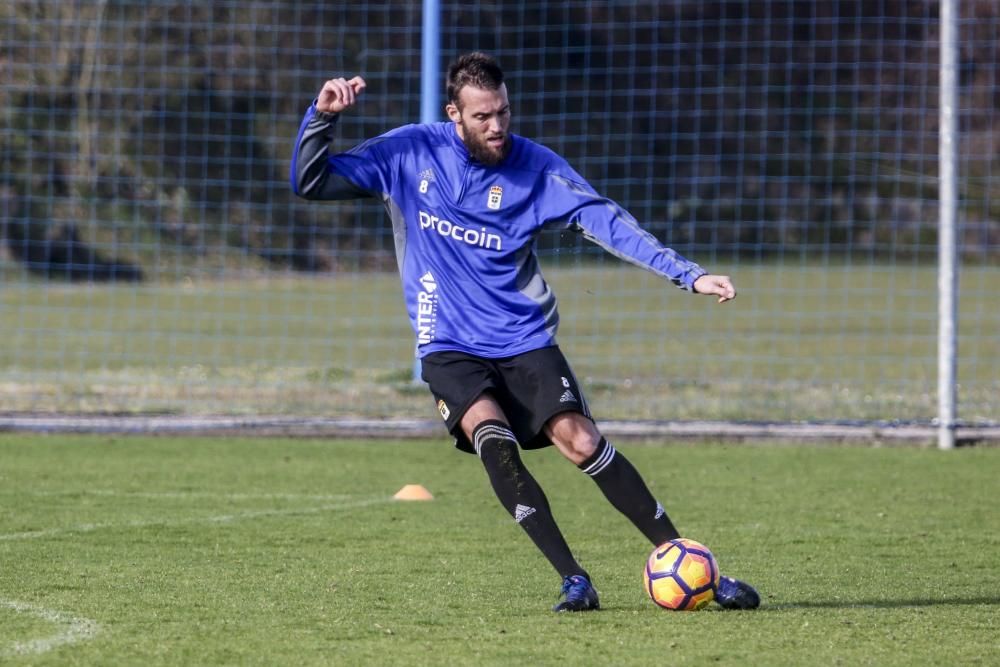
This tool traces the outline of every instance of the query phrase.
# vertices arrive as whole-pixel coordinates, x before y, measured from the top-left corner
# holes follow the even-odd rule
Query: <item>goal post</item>
[[[938,370],[938,448],[951,450],[955,445],[956,410],[957,286],[958,279],[956,246],[957,204],[956,136],[957,80],[956,74],[958,34],[956,16],[956,0],[940,0],[940,61],[939,196],[940,217],[939,232],[939,275],[938,288],[939,310]]]

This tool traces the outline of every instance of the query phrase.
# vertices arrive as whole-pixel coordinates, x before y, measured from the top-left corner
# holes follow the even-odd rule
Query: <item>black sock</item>
[[[515,437],[506,423],[491,420],[479,424],[473,433],[473,445],[484,465],[495,493],[503,506],[528,535],[561,576],[580,574],[590,577],[576,561],[554,519],[544,492],[522,462]]]
[[[611,504],[629,519],[653,544],[657,546],[669,540],[677,538],[679,534],[660,503],[654,498],[634,466],[602,436],[596,452],[577,467],[592,477]]]

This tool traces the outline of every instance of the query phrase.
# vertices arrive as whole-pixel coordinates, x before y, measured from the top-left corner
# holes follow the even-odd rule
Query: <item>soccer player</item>
[[[737,297],[729,276],[713,275],[656,241],[626,210],[599,194],[556,153],[510,131],[511,113],[503,72],[494,58],[479,52],[458,57],[448,68],[446,113],[450,121],[402,126],[337,155],[328,152],[338,115],[353,106],[367,85],[360,76],[327,80],[301,123],[292,160],[291,181],[295,193],[307,199],[332,200],[372,197],[381,199],[392,223],[399,271],[425,380],[457,448],[478,455],[500,502],[564,579],[557,612],[599,609],[599,599],[586,570],[577,562],[555,521],[545,494],[522,460],[519,450],[553,446],[595,482],[606,498],[656,546],[680,535],[631,463],[597,430],[579,384],[555,341],[558,319],[556,298],[541,274],[533,246],[542,229],[572,229],[618,257],[649,270],[687,291],[715,296],[721,304]],[[760,598],[751,585],[723,576],[715,598],[724,608],[757,608]]]

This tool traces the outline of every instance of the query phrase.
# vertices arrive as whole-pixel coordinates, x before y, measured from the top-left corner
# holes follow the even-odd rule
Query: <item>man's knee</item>
[[[600,434],[592,421],[580,413],[571,412],[557,414],[546,423],[546,435],[565,457],[578,464],[586,460],[595,453],[601,438]]]

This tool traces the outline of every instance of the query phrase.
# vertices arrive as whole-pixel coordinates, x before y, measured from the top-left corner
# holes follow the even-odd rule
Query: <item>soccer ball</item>
[[[643,576],[645,588],[652,601],[661,607],[673,610],[695,611],[705,606],[714,599],[720,576],[717,562],[710,550],[702,544],[691,539],[680,538],[664,543],[653,550],[646,562]]]

